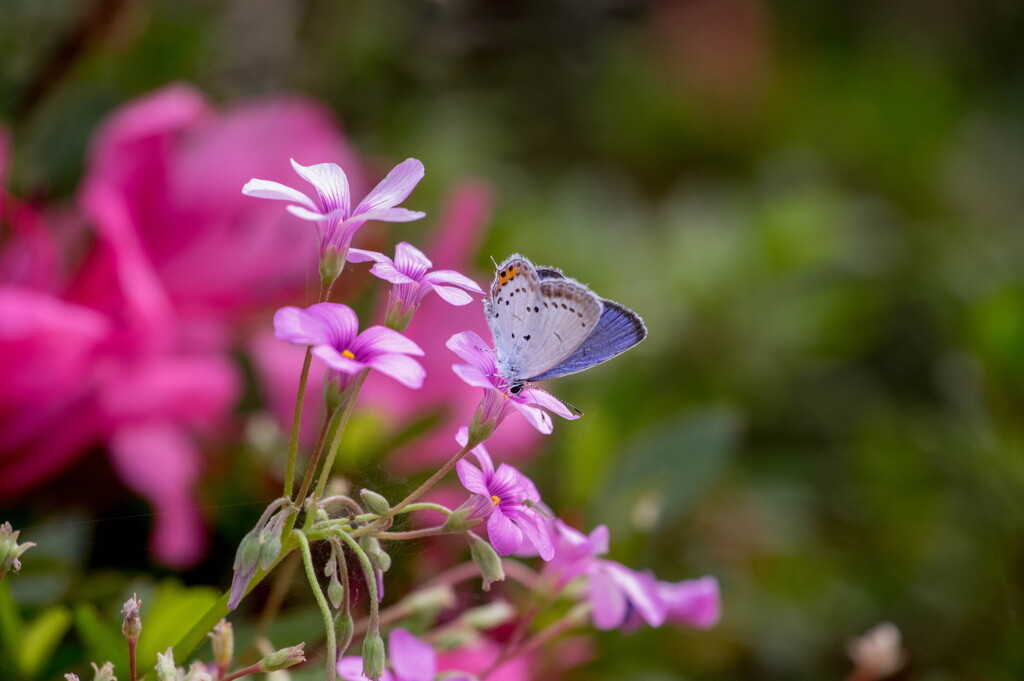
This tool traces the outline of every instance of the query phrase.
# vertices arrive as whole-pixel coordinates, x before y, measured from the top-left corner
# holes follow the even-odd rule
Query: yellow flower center
[[[355,355],[351,351],[346,349],[340,354],[345,357],[351,359],[355,359]]]
[[[500,498],[496,496],[491,496],[491,499],[494,506],[496,506],[500,504]]]

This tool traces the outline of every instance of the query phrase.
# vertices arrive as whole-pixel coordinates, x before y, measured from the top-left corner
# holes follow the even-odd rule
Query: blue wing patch
[[[536,381],[554,378],[575,373],[604,362],[627,350],[642,341],[647,336],[647,329],[642,319],[633,311],[618,303],[602,298],[603,311],[592,332],[575,351],[559,364],[542,374],[529,378],[528,381]],[[563,277],[560,272],[551,268],[537,269],[542,279]]]

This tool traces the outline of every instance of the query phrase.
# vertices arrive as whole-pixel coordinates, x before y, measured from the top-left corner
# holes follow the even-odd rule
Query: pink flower
[[[345,305],[324,302],[302,309],[291,307],[280,308],[274,318],[275,335],[280,339],[298,345],[313,345],[313,354],[339,375],[354,376],[366,368],[372,368],[393,378],[412,389],[421,387],[425,374],[421,365],[408,355],[422,355],[423,351],[414,343],[395,331],[381,326],[373,326],[358,334],[358,320],[354,311]]]
[[[701,578],[673,583],[669,582],[658,582],[659,593],[667,608],[667,621],[674,623],[697,628],[710,628],[718,623],[721,613],[721,605],[718,581],[710,575]]]
[[[554,557],[545,565],[545,573],[556,577],[557,583],[560,587],[588,571],[594,559],[607,553],[609,548],[609,534],[607,526],[601,525],[594,529],[588,536],[568,525],[558,518],[549,525],[554,549]]]
[[[570,420],[578,418],[563,403],[544,391],[527,386],[517,394],[510,393],[510,384],[498,374],[494,352],[475,332],[467,331],[452,336],[447,343],[447,347],[469,363],[453,365],[452,369],[467,384],[484,389],[484,395],[473,421],[486,431],[493,431],[514,409],[523,415],[538,431],[547,434],[552,432],[553,426],[551,419],[544,409]]]
[[[654,628],[664,623],[667,613],[667,606],[660,597],[657,581],[651,573],[633,571],[616,562],[602,559],[592,561],[587,571],[588,598],[593,609],[592,614],[595,627],[604,631],[630,624],[636,616]]]
[[[502,463],[496,471],[487,450],[481,445],[471,451],[480,464],[479,470],[464,459],[457,464],[457,473],[464,487],[474,495],[472,518],[487,518],[488,535],[492,545],[500,555],[510,555],[518,551],[525,541],[532,545],[543,560],[550,560],[554,554],[554,549],[545,524],[545,520],[536,507],[541,502],[539,493],[532,481],[510,465]],[[469,438],[465,428],[459,431],[457,439],[464,447]]]
[[[424,213],[397,207],[408,196],[425,174],[421,161],[410,158],[396,166],[353,210],[350,206],[351,200],[348,179],[341,167],[333,163],[323,163],[310,166],[303,166],[291,159],[293,169],[317,191],[317,201],[303,193],[278,182],[253,178],[245,184],[241,192],[248,196],[292,202],[287,210],[297,217],[318,223],[318,239],[321,261],[329,257],[331,252],[344,256],[356,231],[367,221],[407,222],[423,218]]]
[[[409,243],[402,242],[397,245],[395,261],[382,254],[359,249],[350,249],[347,255],[349,262],[375,261],[370,273],[394,285],[390,294],[387,316],[387,326],[401,330],[405,328],[422,301],[429,293],[434,292],[447,303],[458,306],[466,305],[473,299],[466,291],[483,294],[482,290],[476,282],[453,270],[443,270],[429,271],[433,264],[424,254]]]

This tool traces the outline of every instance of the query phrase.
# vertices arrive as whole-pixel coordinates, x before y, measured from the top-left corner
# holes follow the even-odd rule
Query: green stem
[[[346,390],[345,402],[338,420],[338,426],[333,428],[333,432],[330,436],[330,448],[319,477],[314,494],[316,498],[322,497],[335,460],[346,425],[353,411],[359,391],[369,372],[369,367],[359,373],[354,381]]]
[[[352,549],[360,562],[367,586],[370,612],[369,619],[368,632],[379,632],[379,605],[376,579],[372,564],[362,547],[348,534],[344,532],[338,532],[338,536]]]
[[[383,540],[393,540],[391,541],[414,539],[438,535],[448,533],[455,533],[445,529],[444,526],[431,527],[414,530],[397,532],[380,532],[373,535],[377,538]]]
[[[370,525],[368,529],[372,530],[380,527],[388,520],[401,513],[441,480],[478,444],[471,441],[450,459],[436,472],[415,490]]]
[[[325,681],[334,681],[336,675],[337,657],[334,624],[330,606],[319,585],[309,546],[308,538],[299,530],[293,530],[292,535],[296,537],[302,556],[308,582],[319,607],[323,619],[326,636],[327,656],[327,662],[325,670]]]
[[[300,504],[305,498],[311,484],[326,442],[331,440],[335,437],[338,426],[338,420],[334,417],[338,414],[336,408],[327,411],[312,455],[298,493],[296,497]]]
[[[308,346],[306,351],[300,376],[291,432],[290,436],[284,486],[284,496],[291,498],[294,480],[295,464],[298,446],[299,432],[301,423],[305,392],[312,359],[312,346]]]

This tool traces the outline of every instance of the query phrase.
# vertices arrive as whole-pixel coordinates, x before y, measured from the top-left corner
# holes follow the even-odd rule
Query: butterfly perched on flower
[[[647,329],[642,319],[633,311],[620,304],[597,296],[586,285],[567,277],[557,268],[536,266],[522,255],[514,254],[499,265],[485,304],[486,318],[494,339],[498,374],[507,381],[511,394],[518,394],[526,383],[572,374],[604,362],[636,345],[646,337]]]

